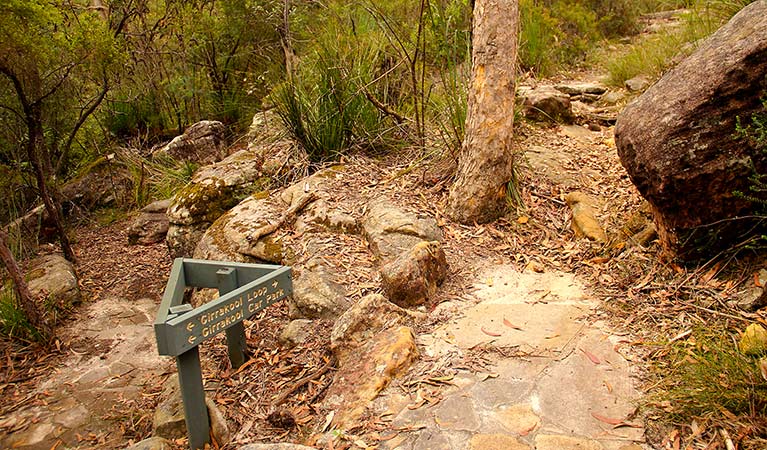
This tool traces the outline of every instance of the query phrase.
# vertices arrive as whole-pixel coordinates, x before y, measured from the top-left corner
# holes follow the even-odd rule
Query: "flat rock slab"
[[[443,392],[439,404],[416,407],[392,394],[388,407],[393,429],[417,431],[404,432],[389,442],[381,442],[382,448],[417,450],[425,448],[455,450],[476,449],[621,450],[635,443],[644,443],[643,431],[630,420],[635,408],[632,402],[639,394],[634,388],[627,361],[614,348],[620,338],[584,319],[596,305],[574,275],[562,273],[519,273],[509,266],[495,266],[478,275],[475,295],[479,303],[465,306],[463,317],[443,325],[432,334],[420,336],[418,342],[425,354],[437,359],[455,352],[465,353],[481,343],[493,349],[515,346],[530,356],[518,357],[494,357],[488,373],[460,370],[451,379],[452,386]],[[615,421],[624,421],[626,426],[614,428]]]
[[[520,346],[523,350],[560,352],[584,326],[577,319],[587,314],[592,306],[592,301],[585,297],[582,287],[571,275],[563,274],[518,273],[511,267],[501,266],[485,275],[477,296],[482,302],[464,312],[464,316],[439,328],[434,334],[453,343],[464,350],[482,343],[491,343],[496,346]]]
[[[156,305],[152,299],[143,299],[133,302],[113,297],[108,297],[81,310],[81,318],[68,328],[60,330],[61,341],[69,343],[69,351],[83,354],[79,357],[70,357],[39,386],[39,392],[47,392],[45,405],[21,409],[11,416],[18,424],[14,431],[0,438],[0,448],[14,448],[29,449],[78,446],[77,434],[84,436],[91,432],[98,434],[104,433],[118,439],[121,432],[116,428],[118,423],[113,420],[114,413],[132,400],[141,398],[143,389],[154,385],[160,375],[168,369],[172,361],[157,354],[152,326]]]

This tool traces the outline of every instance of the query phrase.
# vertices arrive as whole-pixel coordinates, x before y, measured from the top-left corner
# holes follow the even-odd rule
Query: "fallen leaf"
[[[492,337],[499,337],[503,335],[500,333],[491,332],[487,330],[483,327],[481,327],[481,331],[485,334]]]
[[[529,217],[525,216],[520,216],[517,220],[518,223],[520,224],[524,224],[528,223],[529,219]]]
[[[580,349],[589,360],[596,365],[599,365],[601,362],[599,358],[592,353],[586,350],[582,349]]]
[[[591,412],[591,415],[596,419],[602,422],[612,425],[620,425],[624,423],[623,419],[619,419],[609,418],[593,412]]]
[[[494,378],[498,378],[500,374],[496,373],[481,373],[479,374],[478,374],[480,381],[486,381],[487,379]]]
[[[603,380],[603,382],[608,391],[608,393],[612,393],[613,392],[613,388],[610,383],[605,380]]]
[[[518,326],[513,324],[506,319],[504,317],[503,322],[503,324],[508,327],[517,330],[522,330],[522,328]]]
[[[763,286],[759,278],[759,274],[758,272],[754,272],[753,275],[754,280],[754,284],[758,287],[763,287]]]
[[[381,441],[388,441],[398,436],[400,434],[397,432],[390,432],[390,433],[382,435],[379,436],[378,440]]]
[[[324,425],[322,428],[322,432],[327,431],[333,420],[335,412],[332,410],[327,414],[326,419]]]
[[[767,358],[763,357],[758,361],[758,365],[762,376],[764,380],[767,380]]]

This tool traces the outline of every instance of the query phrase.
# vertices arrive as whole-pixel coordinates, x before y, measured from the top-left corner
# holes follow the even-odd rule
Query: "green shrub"
[[[736,128],[735,137],[746,141],[755,149],[763,154],[767,154],[767,96],[762,97],[762,109],[751,115],[751,118],[744,124],[740,117],[736,117]],[[758,170],[752,162],[752,168],[753,172],[750,178],[749,192],[745,193],[735,190],[734,195],[747,199],[755,204],[759,207],[759,211],[763,216],[767,211],[767,173],[763,173]]]
[[[304,149],[312,162],[322,162],[336,159],[341,154],[353,147],[381,150],[390,146],[389,135],[393,128],[379,110],[367,99],[366,94],[377,95],[382,90],[372,85],[376,75],[375,70],[382,61],[382,54],[372,39],[355,46],[346,46],[344,40],[340,39],[335,42],[322,43],[314,53],[304,59],[292,82],[287,82],[277,87],[272,95],[279,116],[290,134]]]
[[[654,367],[661,379],[658,390],[648,399],[651,405],[661,405],[674,421],[680,424],[689,424],[694,418],[705,417],[718,421],[731,423],[732,416],[745,419],[760,419],[763,434],[765,424],[763,419],[767,413],[767,385],[762,377],[756,360],[740,353],[736,346],[734,336],[726,330],[706,330],[698,329],[686,341],[668,344],[669,357],[657,362]]]
[[[129,149],[121,149],[118,153],[118,160],[126,166],[131,175],[133,190],[132,206],[142,207],[153,201],[172,197],[176,192],[187,184],[198,167],[195,163],[179,161],[167,155],[159,155],[150,159],[144,158],[137,152]]]
[[[40,341],[42,337],[38,330],[31,325],[27,319],[23,311],[19,306],[15,292],[7,282],[6,285],[0,286],[0,334],[6,337],[23,341]]]
[[[461,148],[465,133],[465,126],[467,114],[468,82],[469,76],[466,64],[460,66],[453,64],[440,71],[440,83],[431,99],[431,108],[434,119],[439,128],[440,134],[446,148],[453,156],[457,156]]]

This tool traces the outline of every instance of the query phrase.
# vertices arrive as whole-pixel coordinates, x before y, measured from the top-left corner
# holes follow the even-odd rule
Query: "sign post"
[[[179,379],[190,446],[194,450],[203,448],[210,440],[209,432],[210,426],[205,400],[198,345],[222,332],[226,333],[228,354],[233,367],[238,368],[244,363],[246,346],[243,321],[270,305],[292,293],[291,269],[285,266],[209,261],[179,258],[174,261],[154,326],[159,355],[176,356]],[[185,290],[190,287],[217,288],[219,292],[218,298],[197,308],[183,302]]]

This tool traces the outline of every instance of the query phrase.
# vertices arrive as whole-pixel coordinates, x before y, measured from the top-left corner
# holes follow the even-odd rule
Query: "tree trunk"
[[[456,180],[450,191],[447,212],[448,216],[461,223],[484,223],[492,221],[503,215],[507,208],[507,183],[513,179],[513,154],[511,149],[519,16],[518,1],[490,0],[476,0],[473,19],[472,82],[469,90],[466,132],[460,155]]]
[[[14,284],[14,289],[17,295],[20,306],[30,324],[41,334],[44,339],[50,336],[51,330],[34,300],[29,289],[22,273],[9,247],[7,234],[0,228],[0,258],[5,266]]]
[[[33,166],[40,195],[57,232],[64,257],[71,262],[75,262],[75,256],[64,228],[60,202],[55,182],[52,178],[52,168],[50,157],[44,149],[45,144],[42,129],[41,120],[37,117],[27,117],[28,134],[27,151],[29,160]],[[39,111],[34,111],[33,115],[38,115]],[[50,178],[52,186],[47,183]]]

